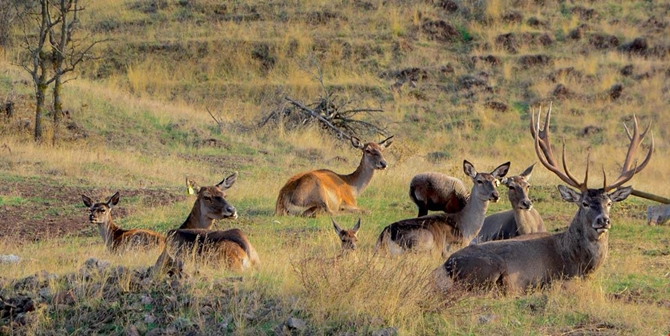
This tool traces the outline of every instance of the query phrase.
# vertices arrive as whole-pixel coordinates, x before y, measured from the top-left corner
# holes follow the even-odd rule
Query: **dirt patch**
[[[57,182],[42,178],[17,181],[2,181],[0,188],[0,195],[15,197],[21,201],[0,206],[0,223],[7,223],[6,229],[0,232],[0,238],[10,239],[21,242],[37,241],[53,237],[59,237],[89,229],[87,219],[88,212],[81,199],[81,195],[86,194],[99,201],[109,196],[114,192],[107,190],[92,190],[88,188],[67,186]],[[120,206],[114,210],[114,218],[119,219],[131,214],[140,207],[162,206],[185,200],[186,196],[174,190],[121,189],[122,200]],[[133,205],[124,204],[123,199],[127,197],[139,197],[140,202]]]
[[[428,21],[422,24],[422,29],[427,35],[429,40],[435,40],[443,42],[451,42],[460,39],[460,33],[455,26],[445,21],[441,20],[435,21]]]

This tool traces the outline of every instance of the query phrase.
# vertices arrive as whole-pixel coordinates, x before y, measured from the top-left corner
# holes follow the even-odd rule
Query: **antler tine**
[[[603,189],[604,191],[607,187],[606,174],[605,172],[604,165],[602,165],[603,181]]]
[[[588,152],[587,157],[586,168],[584,182],[582,183],[578,183],[576,178],[571,173],[567,165],[566,160],[565,142],[563,142],[562,158],[563,168],[567,176],[573,181],[579,184],[580,188],[581,191],[583,186],[585,190],[587,186],[587,185],[590,156],[590,152]]]
[[[631,165],[646,134],[649,131],[651,124],[640,135],[637,119],[634,115],[634,128],[632,136],[626,126],[626,131],[630,141],[630,143],[620,175],[613,183],[612,185],[605,185],[605,190],[608,191],[619,187],[628,181],[637,173],[646,167],[651,158],[654,147],[654,143],[653,132],[651,136],[651,143],[647,154],[640,165],[637,165],[637,161],[634,162],[634,166],[631,170]]]
[[[546,168],[552,172],[568,185],[584,191],[584,185],[579,183],[571,176],[569,176],[560,171],[555,163],[556,161],[554,158],[549,138],[549,120],[551,109],[550,109],[546,119],[543,130],[539,130],[539,122],[541,118],[541,110],[539,111],[538,116],[537,124],[533,125],[535,136],[535,150],[539,160]],[[563,165],[567,173],[567,167],[565,164],[565,145],[563,151]]]

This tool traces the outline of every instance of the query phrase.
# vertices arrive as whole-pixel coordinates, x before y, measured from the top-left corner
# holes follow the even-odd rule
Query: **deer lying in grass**
[[[383,248],[393,255],[401,254],[405,250],[420,252],[441,252],[444,258],[452,244],[460,244],[467,245],[478,233],[483,223],[489,202],[499,200],[499,194],[496,188],[500,179],[506,175],[509,169],[510,163],[505,163],[497,167],[490,173],[478,173],[470,162],[464,160],[463,167],[465,174],[472,179],[473,185],[468,202],[464,208],[459,212],[451,214],[437,214],[398,221],[385,227],[379,237],[375,249]]]
[[[308,217],[313,216],[323,212],[331,214],[341,211],[347,211],[356,212],[362,210],[358,208],[356,199],[365,189],[372,179],[375,170],[383,170],[388,166],[382,154],[383,150],[391,144],[393,136],[378,143],[370,142],[363,145],[358,138],[352,137],[351,142],[354,147],[364,152],[359,165],[353,173],[346,175],[341,175],[326,169],[317,170],[301,173],[291,177],[281,189],[276,204],[275,215],[300,215]]]
[[[336,223],[334,219],[331,219],[332,223],[334,229],[341,241],[341,255],[345,255],[349,252],[356,250],[358,241],[357,234],[358,230],[360,229],[361,219],[359,218],[356,224],[350,229],[343,229]]]
[[[90,223],[97,225],[100,234],[109,251],[114,253],[121,252],[134,248],[148,248],[163,247],[165,240],[165,236],[149,230],[135,229],[126,230],[118,227],[114,224],[111,213],[111,209],[119,203],[120,196],[118,191],[109,198],[107,202],[94,203],[90,197],[82,195],[83,202],[90,210],[89,219]]]
[[[166,247],[156,262],[155,269],[160,272],[171,272],[178,271],[182,263],[181,259],[190,252],[194,259],[222,262],[232,270],[241,271],[260,263],[257,253],[243,232],[238,229],[233,229],[222,231],[210,229],[215,219],[237,218],[236,209],[226,201],[224,191],[230,188],[236,180],[238,174],[235,172],[214,186],[199,187],[196,200],[185,222],[177,229],[168,231]]]
[[[588,158],[584,181],[580,183],[569,171],[565,159],[565,146],[563,146],[563,173],[559,168],[552,151],[549,138],[549,123],[551,112],[550,107],[543,130],[539,130],[539,114],[537,126],[531,115],[531,133],[535,139],[535,151],[541,163],[564,182],[578,191],[562,185],[557,186],[562,198],[566,201],[576,204],[578,209],[566,232],[547,236],[519,239],[525,236],[509,240],[489,242],[477,245],[471,245],[451,255],[445,263],[433,272],[438,287],[443,290],[450,288],[455,282],[464,284],[468,288],[477,287],[501,286],[505,291],[512,292],[544,286],[555,280],[585,277],[598,269],[604,262],[608,254],[608,232],[611,227],[609,213],[612,203],[623,201],[632,191],[632,187],[621,187],[637,173],[644,169],[651,157],[654,146],[653,135],[649,151],[639,166],[633,164],[637,152],[649,128],[640,135],[637,121],[634,117],[634,130],[632,136],[626,127],[630,142],[620,176],[610,186],[605,179],[602,189],[591,189],[587,187],[588,173]]]
[[[169,230],[168,235],[168,243],[156,262],[154,269],[161,273],[177,273],[181,270],[182,260],[190,254],[195,261],[205,260],[211,262],[223,263],[229,269],[240,272],[260,264],[258,254],[245,235],[241,230],[236,228],[223,231],[200,229],[185,229]]]
[[[502,182],[508,189],[508,198],[512,206],[512,210],[499,212],[486,217],[479,233],[473,243],[478,243],[495,240],[507,239],[526,234],[538,232],[547,232],[540,214],[532,206],[533,204],[528,195],[530,185],[528,182],[531,176],[532,170],[535,164],[530,166],[519,175],[504,178]]]
[[[427,215],[429,211],[443,211],[447,213],[454,213],[459,211],[464,208],[469,197],[469,192],[461,180],[444,174],[432,172],[415,175],[410,182],[409,196],[418,208],[418,217]]]

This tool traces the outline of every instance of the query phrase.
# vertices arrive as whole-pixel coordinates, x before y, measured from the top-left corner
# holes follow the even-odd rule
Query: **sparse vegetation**
[[[81,34],[94,40],[111,40],[99,48],[101,59],[82,64],[77,74],[66,75],[62,95],[63,110],[69,110],[57,145],[33,143],[34,92],[31,79],[18,65],[22,30],[12,18],[0,18],[0,38],[13,43],[0,44],[0,107],[12,101],[12,114],[0,114],[0,254],[20,256],[20,262],[0,265],[0,334],[269,334],[369,334],[383,330],[404,335],[451,334],[667,334],[670,330],[670,271],[668,225],[646,226],[646,208],[652,202],[632,197],[611,208],[610,256],[601,269],[588,279],[556,283],[547,289],[523,295],[466,292],[438,298],[428,289],[426,275],[445,260],[435,257],[384,258],[371,255],[374,241],[384,226],[417,213],[406,192],[410,179],[419,172],[435,171],[464,179],[460,163],[466,158],[484,167],[511,160],[514,172],[536,161],[528,125],[530,108],[553,101],[555,140],[569,139],[572,158],[585,157],[589,149],[594,166],[602,164],[610,179],[620,172],[620,155],[629,143],[621,126],[636,113],[643,127],[650,122],[657,149],[647,168],[631,181],[635,188],[670,198],[669,144],[670,38],[669,4],[661,1],[586,2],[497,0],[266,2],[201,0],[96,0],[80,13]],[[382,109],[385,130],[396,138],[385,154],[390,167],[377,175],[357,202],[364,212],[356,252],[338,260],[340,245],[329,218],[274,217],[273,210],[279,188],[294,173],[326,167],[340,173],[353,171],[361,153],[310,124],[296,131],[280,125],[260,128],[258,124],[288,96],[310,101],[327,91],[347,102]],[[180,225],[194,202],[183,187],[184,175],[199,181],[214,181],[235,170],[241,174],[226,198],[237,208],[240,218],[215,224],[220,229],[239,227],[257,249],[262,264],[257,271],[238,274],[207,265],[187,265],[185,279],[149,277],[147,268],[155,263],[160,251],[110,255],[87,220],[80,194],[102,199],[120,190],[124,201],[114,212],[116,225],[126,228],[148,228],[163,233]],[[555,186],[559,181],[548,171],[535,168],[531,196],[550,233],[564,231],[575,208],[561,201]],[[324,76],[322,82],[303,69],[305,59],[316,59]],[[359,215],[340,215],[337,222],[354,223]],[[578,177],[584,172],[582,162],[569,162]],[[489,213],[509,208],[506,202],[490,205]],[[591,187],[601,185],[601,174],[591,173]],[[362,121],[375,122],[374,116],[359,115]],[[363,141],[380,141],[384,137],[371,135]]]

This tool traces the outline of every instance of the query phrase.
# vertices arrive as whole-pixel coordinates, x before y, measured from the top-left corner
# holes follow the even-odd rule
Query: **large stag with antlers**
[[[385,148],[391,145],[393,136],[378,143],[371,142],[362,144],[358,138],[352,137],[351,142],[354,147],[360,149],[363,153],[359,166],[353,173],[346,175],[339,174],[327,169],[316,170],[298,174],[290,178],[281,189],[276,204],[275,215],[300,215],[308,217],[324,212],[329,214],[333,214],[340,211],[357,212],[362,211],[357,205],[356,198],[363,192],[370,182],[376,170],[386,169],[387,165],[382,153]]]
[[[506,291],[516,291],[544,286],[554,280],[587,276],[599,268],[604,262],[608,254],[608,232],[611,227],[609,213],[612,203],[623,201],[632,192],[632,187],[621,187],[637,173],[644,169],[651,158],[654,146],[653,135],[649,151],[641,164],[635,165],[635,158],[649,127],[641,134],[638,129],[638,122],[635,116],[633,134],[626,128],[630,142],[620,176],[611,184],[604,182],[602,188],[592,189],[587,187],[588,173],[588,157],[584,182],[579,182],[569,170],[565,160],[565,144],[563,148],[563,171],[560,170],[552,151],[549,136],[550,107],[543,130],[538,129],[541,113],[540,109],[537,124],[531,115],[531,133],[535,140],[535,151],[541,163],[568,185],[576,190],[562,185],[558,186],[561,197],[566,201],[576,204],[578,209],[567,231],[559,234],[529,238],[518,238],[469,246],[451,255],[448,260],[433,273],[437,286],[443,290],[447,289],[457,282],[469,287],[501,286]]]

